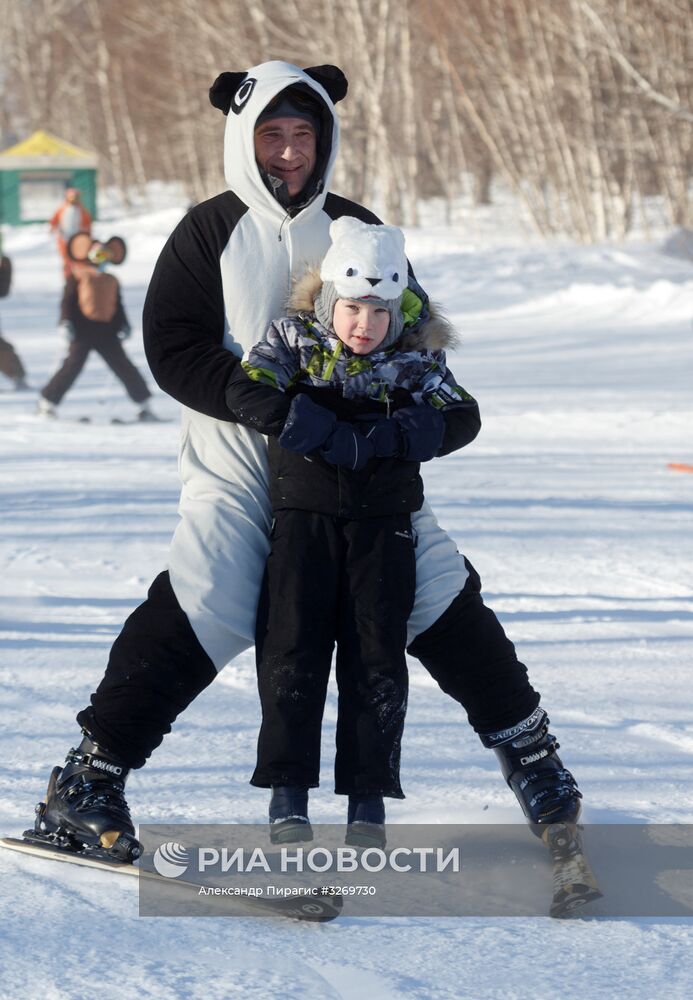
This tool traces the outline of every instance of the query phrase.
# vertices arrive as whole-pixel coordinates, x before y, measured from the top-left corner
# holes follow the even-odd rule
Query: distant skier
[[[26,382],[26,373],[23,365],[12,344],[3,338],[0,331],[0,373],[10,380],[16,390],[23,390],[29,388]],[[0,298],[6,297],[9,293],[11,285],[12,271],[11,259],[2,254],[2,236],[0,232]]]
[[[66,279],[70,277],[73,263],[68,252],[68,245],[71,237],[78,233],[91,234],[92,220],[91,214],[82,203],[80,191],[76,188],[70,187],[66,189],[64,202],[59,206],[50,221],[51,231],[55,232],[57,237],[57,246],[63,262],[63,272]]]
[[[113,275],[105,272],[106,264],[121,264],[125,257],[126,249],[124,241],[118,237],[112,237],[103,244],[84,233],[78,233],[69,240],[67,250],[72,270],[66,281],[60,312],[60,329],[68,343],[67,353],[60,367],[41,391],[37,409],[40,416],[57,417],[56,408],[81,372],[91,351],[96,351],[121,381],[130,397],[138,406],[138,419],[143,422],[156,420],[147,403],[151,394],[142,376],[123,350],[122,340],[130,336],[131,328],[123,307],[119,283]]]

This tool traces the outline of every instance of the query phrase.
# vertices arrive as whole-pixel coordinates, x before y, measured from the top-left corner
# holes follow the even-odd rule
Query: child
[[[68,340],[68,352],[60,367],[41,391],[37,411],[41,416],[56,417],[56,408],[82,371],[91,350],[96,350],[123,384],[129,396],[138,406],[138,420],[145,422],[156,420],[148,406],[150,393],[144,380],[123,349],[122,340],[130,335],[131,329],[123,307],[118,280],[104,270],[107,264],[121,264],[125,257],[125,243],[118,237],[113,237],[103,244],[85,233],[77,233],[67,243],[67,252],[73,267],[66,281],[60,315],[61,328]]]
[[[249,381],[230,387],[226,399],[238,420],[269,435],[270,491],[275,520],[256,625],[256,656],[263,717],[252,785],[272,788],[269,829],[274,843],[312,838],[307,815],[308,789],[319,784],[320,731],[333,647],[338,644],[336,670],[339,693],[334,792],[349,795],[347,842],[384,844],[384,796],[403,798],[399,777],[400,745],[407,700],[406,627],[415,591],[415,541],[409,515],[424,503],[419,463],[468,444],[481,427],[476,402],[453,381],[441,345],[451,340],[451,329],[440,319],[417,323],[418,335],[408,338],[401,302],[428,311],[424,303],[407,291],[408,270],[402,233],[393,227],[369,225],[345,216],[330,225],[331,244],[316,282],[313,274],[299,284],[293,303],[299,313],[276,320],[243,362]]]

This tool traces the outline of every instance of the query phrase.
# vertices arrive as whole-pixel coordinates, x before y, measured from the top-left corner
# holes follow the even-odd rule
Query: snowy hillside
[[[667,468],[668,462],[693,462],[693,263],[663,255],[654,242],[588,248],[495,237],[470,243],[462,231],[430,228],[408,232],[408,251],[422,283],[460,327],[464,345],[450,367],[480,403],[484,428],[474,445],[426,468],[427,497],[481,575],[488,603],[499,613],[548,709],[566,761],[581,782],[587,823],[693,823],[693,477]],[[262,998],[494,1000],[524,997],[683,999],[693,977],[693,923],[688,918],[590,919],[559,923],[544,919],[360,919],[347,916],[325,927],[242,919],[139,919],[136,888],[126,879],[0,853],[0,998]],[[53,424],[34,417],[35,396],[0,384],[0,611],[2,726],[0,733],[0,832],[17,836],[29,824],[49,774],[78,736],[74,717],[100,679],[111,642],[165,561],[177,505],[177,403],[157,392],[152,406],[170,424],[111,426],[111,416],[130,417],[133,408],[98,358],[93,358]],[[128,797],[138,822],[264,822],[267,797],[249,786],[259,717],[252,652],[235,661],[189,709],[147,767],[131,778]],[[493,754],[483,748],[454,703],[412,661],[410,706],[403,750],[404,802],[389,805],[389,819],[395,822],[521,822],[519,807],[501,779]],[[41,227],[5,232],[5,250],[16,264],[13,293],[0,303],[1,330],[21,355],[35,390],[49,379],[60,349],[55,327],[61,274],[52,242]],[[119,274],[134,331],[128,349],[144,368],[139,315],[157,253],[181,213],[168,209],[99,223],[97,236],[124,235],[131,251]],[[331,794],[329,781],[336,699],[331,688],[323,744],[324,786],[312,798],[316,822],[341,822],[344,802]]]

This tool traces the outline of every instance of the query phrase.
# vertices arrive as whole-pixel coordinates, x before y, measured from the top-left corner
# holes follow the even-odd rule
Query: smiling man
[[[319,111],[307,97],[300,101],[295,95],[285,94],[274,100],[259,117],[255,127],[254,140],[255,157],[264,181],[281,201],[287,202],[303,192],[314,172],[317,161],[317,141],[319,126]],[[286,190],[281,190],[282,184]]]

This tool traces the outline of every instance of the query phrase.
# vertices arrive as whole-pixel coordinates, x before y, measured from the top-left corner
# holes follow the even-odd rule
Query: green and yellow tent
[[[95,219],[96,215],[96,180],[98,160],[96,155],[71,144],[44,130],[38,130],[24,140],[0,152],[0,222],[16,225],[48,221],[64,197],[66,187],[75,187],[80,190],[83,203]]]

